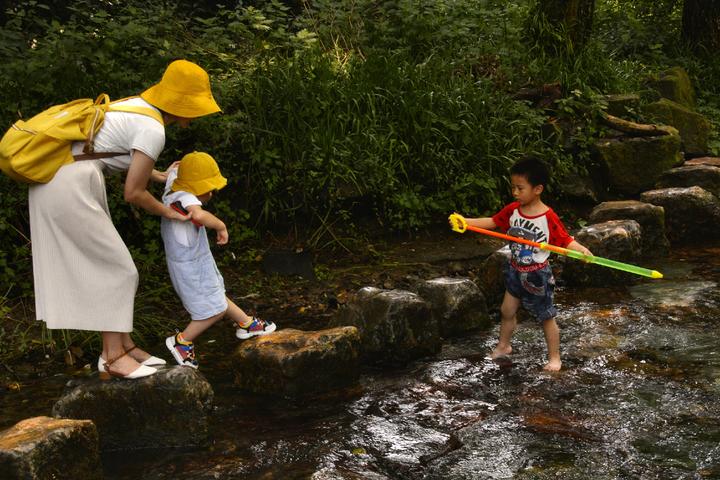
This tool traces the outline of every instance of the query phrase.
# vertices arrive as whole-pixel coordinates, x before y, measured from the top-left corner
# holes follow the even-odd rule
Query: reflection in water
[[[720,478],[720,335],[716,335],[720,301],[720,263],[712,254],[693,251],[655,268],[670,274],[666,280],[624,288],[560,291],[558,295],[564,371],[552,374],[542,373],[546,349],[541,329],[531,322],[521,323],[514,339],[514,355],[503,363],[492,362],[484,356],[496,340],[497,330],[448,341],[440,354],[393,372],[369,373],[362,377],[362,392],[342,400],[293,403],[237,394],[220,362],[205,361],[218,368],[206,372],[217,393],[210,448],[188,451],[178,450],[133,454],[135,462],[129,466],[126,455],[106,455],[106,479],[170,479],[175,477],[266,479],[310,478],[316,480],[359,479],[689,479]]]

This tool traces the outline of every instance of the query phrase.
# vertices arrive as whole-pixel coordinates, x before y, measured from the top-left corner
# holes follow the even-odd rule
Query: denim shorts
[[[537,270],[528,272],[520,272],[507,262],[505,268],[505,278],[506,290],[513,296],[521,300],[523,306],[537,321],[541,323],[554,317],[557,315],[557,311],[553,304],[555,281],[549,264]]]

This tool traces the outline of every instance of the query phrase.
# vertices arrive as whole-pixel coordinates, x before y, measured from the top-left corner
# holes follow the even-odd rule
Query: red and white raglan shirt
[[[550,208],[542,214],[535,216],[527,216],[520,213],[520,202],[512,202],[491,218],[497,227],[510,235],[540,243],[545,242],[554,246],[567,247],[574,239],[568,233],[556,213]],[[551,252],[520,243],[510,242],[511,256],[510,263],[516,270],[525,272],[538,270],[546,266]]]

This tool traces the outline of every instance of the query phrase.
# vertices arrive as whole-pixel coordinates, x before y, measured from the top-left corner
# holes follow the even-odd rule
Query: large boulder
[[[678,103],[668,99],[663,98],[658,101],[651,103],[643,107],[643,113],[650,119],[656,122],[675,127],[679,132],[682,142],[684,152],[691,154],[700,154],[708,152],[708,142],[712,126],[708,119],[702,115],[691,110]]]
[[[607,171],[610,189],[623,194],[634,195],[653,187],[663,172],[681,164],[683,160],[680,150],[680,137],[676,129],[672,127],[660,127],[669,134],[660,136],[644,137],[620,137],[600,140],[596,144],[599,160]]]
[[[303,331],[292,329],[279,330],[271,335],[257,337],[238,346],[233,355],[232,361],[236,385],[246,390],[257,393],[292,397],[321,393],[350,386],[357,381],[359,373],[360,336],[356,327],[348,326],[316,331]]]
[[[98,434],[94,424],[88,420],[55,419],[48,417],[35,417],[20,422],[6,430],[0,432],[0,477],[4,480],[42,480],[65,479],[99,480],[103,478],[99,449]]]
[[[665,256],[669,251],[669,242],[665,232],[665,213],[662,207],[634,200],[616,201],[604,202],[596,206],[589,215],[589,224],[595,224],[613,220],[634,220],[638,222],[641,228],[642,245],[642,256]]]
[[[353,294],[344,307],[339,310],[331,322],[335,325],[352,325],[359,329],[361,340],[361,355],[367,362],[382,364],[402,364],[417,358],[436,353],[440,349],[441,341],[437,320],[433,316],[429,305],[418,295],[412,292],[401,290],[384,290],[373,287],[364,287]]]
[[[488,306],[492,309],[499,307],[503,300],[505,292],[504,269],[507,264],[510,257],[510,250],[506,245],[492,254],[486,259],[478,273],[476,281],[480,289],[483,293],[486,299]]]
[[[433,313],[438,323],[440,334],[444,337],[448,337],[460,335],[469,331],[490,326],[490,318],[488,314],[486,300],[479,288],[472,280],[465,278],[457,278],[441,277],[420,282],[416,288],[419,295],[430,304]]]
[[[674,67],[662,73],[657,77],[649,81],[650,87],[655,89],[662,97],[681,104],[691,109],[695,108],[695,93],[688,74],[682,67]]]
[[[208,437],[208,416],[212,407],[213,391],[209,383],[197,370],[187,367],[176,367],[161,369],[154,375],[135,380],[113,379],[105,382],[95,377],[73,380],[68,383],[62,396],[53,407],[53,417],[92,420],[97,427],[102,450],[118,450],[165,447],[183,447],[206,444]]]
[[[612,220],[601,223],[585,226],[574,236],[576,240],[591,250],[594,255],[603,257],[627,263],[637,263],[641,256],[641,226],[634,220]],[[624,284],[631,284],[637,282],[640,278],[635,275],[614,269],[575,260],[566,262],[563,272],[563,278],[567,284],[586,286],[600,286]]]
[[[698,243],[717,238],[720,233],[720,202],[716,196],[702,188],[697,186],[685,188],[666,188],[643,192],[640,200],[664,207],[668,238],[672,243],[683,244]]]
[[[656,185],[657,188],[687,187],[698,186],[720,198],[720,166],[713,166],[702,164],[687,164],[667,171],[661,176]]]

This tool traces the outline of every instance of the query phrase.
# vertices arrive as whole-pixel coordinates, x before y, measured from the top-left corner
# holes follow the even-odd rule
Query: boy
[[[189,222],[162,219],[161,230],[170,277],[175,289],[192,320],[185,330],[167,338],[166,345],[179,365],[198,368],[193,341],[210,326],[226,316],[237,324],[236,336],[241,339],[273,332],[276,328],[275,323],[250,317],[226,297],[223,279],[217,268],[208,243],[206,228],[216,230],[218,245],[225,245],[228,241],[228,232],[224,223],[213,214],[203,209],[202,205],[210,201],[214,193],[226,186],[227,180],[222,176],[215,160],[208,153],[194,152],[184,156],[177,166],[173,165],[169,170],[163,201],[167,205],[191,217]]]
[[[561,369],[559,329],[555,319],[557,311],[553,304],[554,280],[548,260],[550,252],[517,243],[510,243],[511,256],[505,272],[506,291],[501,308],[501,323],[499,341],[489,356],[493,359],[511,354],[512,350],[510,342],[517,323],[516,314],[521,304],[543,326],[548,352],[548,361],[543,369],[547,371],[557,371]],[[517,162],[510,168],[512,193],[516,201],[506,206],[493,217],[466,219],[467,225],[488,229],[498,228],[514,236],[537,242],[544,242],[578,251],[587,255],[593,255],[590,251],[570,236],[553,210],[542,202],[541,195],[549,179],[549,172],[543,163],[536,158],[528,157]]]

